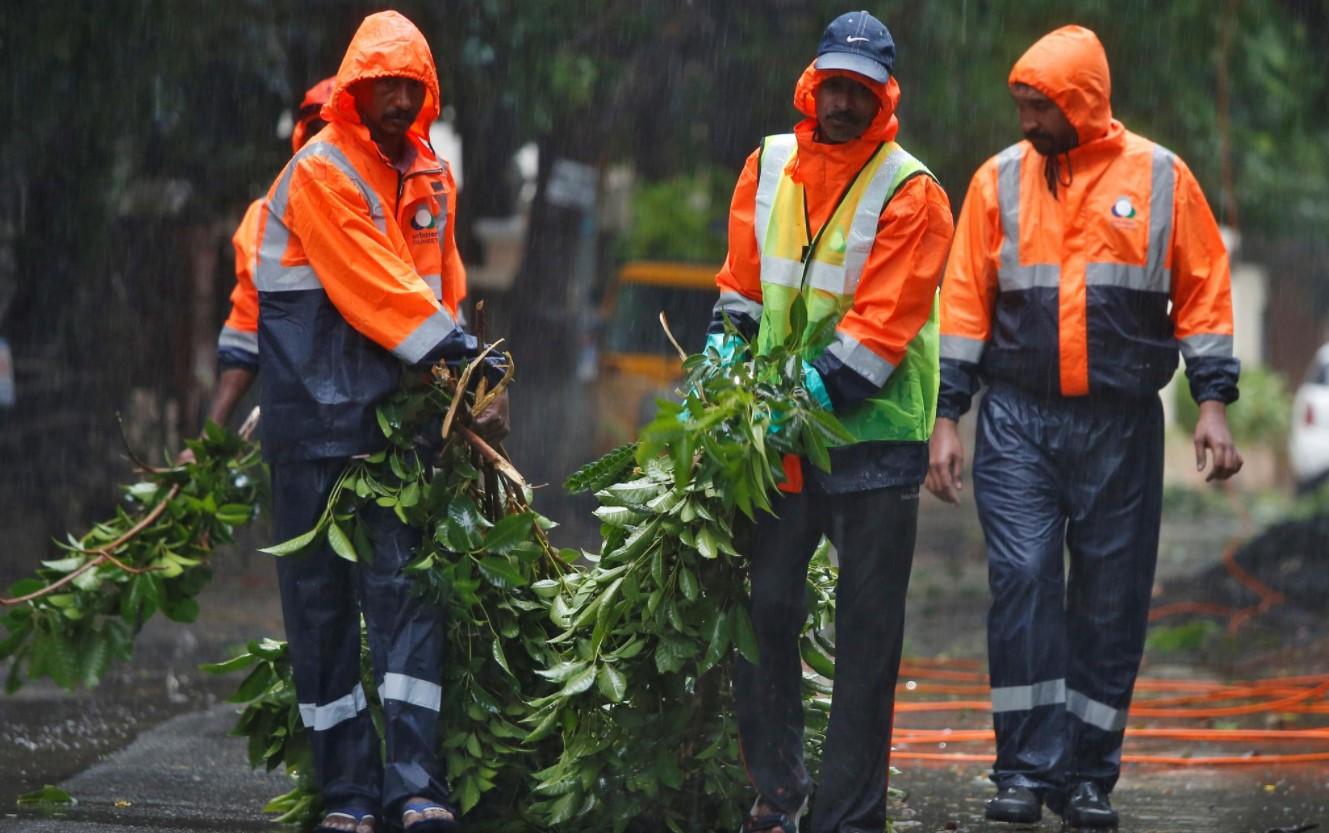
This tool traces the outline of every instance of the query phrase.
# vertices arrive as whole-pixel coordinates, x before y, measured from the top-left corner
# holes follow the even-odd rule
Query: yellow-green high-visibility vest
[[[839,321],[852,306],[854,294],[876,238],[881,213],[898,188],[913,175],[932,175],[924,165],[894,142],[883,143],[856,175],[823,227],[811,237],[803,188],[784,172],[798,146],[793,133],[766,137],[762,146],[753,228],[761,258],[762,312],[756,345],[758,353],[766,353],[786,339],[790,330],[789,313],[794,298],[802,294],[808,312],[807,333],[809,338],[827,317]],[[803,357],[810,361],[828,350],[869,381],[884,385],[876,394],[837,415],[856,440],[926,441],[934,425],[939,381],[938,302],[935,296],[928,322],[910,342],[900,366],[894,367],[845,332],[829,331],[820,344],[808,344]]]

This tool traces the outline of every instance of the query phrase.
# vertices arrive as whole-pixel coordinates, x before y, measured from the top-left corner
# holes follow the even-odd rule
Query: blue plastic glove
[[[812,364],[804,360],[802,364],[802,384],[816,403],[825,410],[833,412],[833,403],[821,375]]]
[[[741,361],[741,353],[746,347],[746,343],[739,337],[728,332],[708,333],[705,346],[707,350],[712,350],[717,353],[721,364],[727,367]]]

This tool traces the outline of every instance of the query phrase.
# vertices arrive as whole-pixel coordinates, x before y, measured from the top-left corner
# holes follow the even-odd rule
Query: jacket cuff
[[[828,350],[809,364],[820,377],[827,395],[832,404],[831,410],[839,412],[867,399],[881,390],[881,386],[873,383],[848,366]]]
[[[241,369],[256,373],[259,369],[258,355],[247,351],[232,347],[222,347],[217,350],[217,365],[219,370],[234,369]]]
[[[957,421],[970,409],[973,395],[978,387],[977,366],[967,362],[943,358],[940,362],[940,382],[938,395],[937,416]]]
[[[1230,404],[1239,398],[1238,382],[1240,371],[1240,363],[1238,359],[1230,357],[1191,357],[1186,364],[1186,372],[1191,394],[1195,402],[1214,401]]]

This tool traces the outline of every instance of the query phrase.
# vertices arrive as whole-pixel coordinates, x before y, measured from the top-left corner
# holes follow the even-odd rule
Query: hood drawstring
[[[1055,200],[1058,192],[1058,184],[1065,188],[1069,188],[1073,181],[1073,172],[1071,158],[1068,151],[1060,154],[1055,154],[1046,158],[1044,168],[1045,180]],[[1066,180],[1062,183],[1060,175],[1061,170],[1060,159],[1063,155],[1065,159]]]

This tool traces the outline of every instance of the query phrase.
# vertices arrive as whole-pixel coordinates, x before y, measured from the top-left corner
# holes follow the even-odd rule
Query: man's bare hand
[[[1197,471],[1204,471],[1207,461],[1207,452],[1212,455],[1212,467],[1205,481],[1225,480],[1236,474],[1242,468],[1244,461],[1233,441],[1226,417],[1226,404],[1211,400],[1200,403],[1200,412],[1194,435]]]
[[[957,504],[963,487],[962,476],[964,465],[964,452],[963,445],[958,433],[956,422],[950,419],[938,417],[936,421],[934,431],[929,443],[929,468],[925,483],[926,488],[939,499],[952,504]]]
[[[507,436],[510,430],[509,415],[509,398],[506,391],[498,396],[488,408],[475,416],[474,425],[474,430],[482,439],[491,444],[498,443]]]

